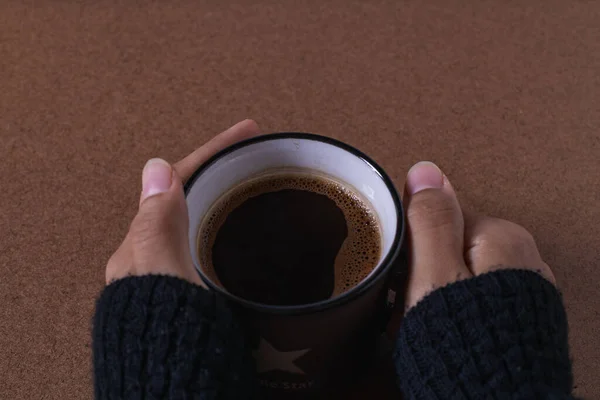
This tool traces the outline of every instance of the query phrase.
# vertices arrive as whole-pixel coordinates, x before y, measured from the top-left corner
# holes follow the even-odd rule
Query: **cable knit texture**
[[[522,270],[504,270],[481,275],[475,278],[457,282],[434,291],[408,312],[401,327],[394,356],[399,383],[407,400],[442,399],[571,399],[572,377],[568,348],[568,330],[566,316],[560,295],[553,285],[536,273]]]
[[[394,357],[400,385],[404,393],[404,400],[489,399],[504,400],[537,399],[554,400],[571,399],[572,379],[567,340],[567,321],[561,298],[554,286],[534,272],[518,270],[494,272],[452,284],[433,292],[408,312],[399,333]],[[255,397],[255,369],[237,324],[233,321],[231,312],[219,296],[178,278],[151,275],[118,280],[105,288],[97,303],[93,332],[93,346],[96,399],[232,399],[241,400]]]
[[[181,279],[163,276],[144,276],[121,279],[107,286],[97,302],[93,326],[93,349],[96,399],[168,399],[251,399],[254,388],[254,366],[239,329],[233,319],[230,311],[219,296]]]

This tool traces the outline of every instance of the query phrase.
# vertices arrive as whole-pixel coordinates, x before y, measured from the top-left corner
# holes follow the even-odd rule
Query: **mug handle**
[[[377,336],[377,342],[374,360],[387,360],[393,351],[397,333],[404,313],[404,294],[407,282],[408,274],[408,255],[404,246],[390,271],[381,294],[379,311],[375,314],[376,324],[371,332]]]
[[[387,332],[394,316],[400,314],[404,313],[404,294],[408,280],[408,261],[409,259],[407,246],[403,245],[399,255],[387,278],[386,287],[384,291],[386,296],[385,303],[385,310],[382,314],[381,326],[381,332]]]

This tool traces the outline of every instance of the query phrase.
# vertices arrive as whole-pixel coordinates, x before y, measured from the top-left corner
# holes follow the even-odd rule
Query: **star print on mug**
[[[273,345],[263,338],[261,338],[260,345],[253,353],[254,356],[257,361],[257,373],[261,373],[275,371],[275,370],[288,372],[294,374],[304,375],[306,373],[299,367],[294,362],[310,351],[310,349],[291,351],[281,351],[275,348]]]

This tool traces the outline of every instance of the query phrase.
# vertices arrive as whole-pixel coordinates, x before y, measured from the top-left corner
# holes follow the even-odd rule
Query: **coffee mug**
[[[240,320],[252,346],[257,368],[257,376],[262,398],[309,398],[342,380],[350,378],[361,371],[360,367],[367,365],[388,322],[390,306],[388,294],[391,279],[406,272],[400,256],[405,227],[401,200],[390,178],[372,159],[352,146],[331,138],[307,133],[276,133],[257,137],[238,143],[216,154],[199,168],[188,181],[185,188],[189,217],[189,245],[195,267],[207,286],[225,297]],[[289,168],[300,169],[330,176],[358,193],[369,202],[378,219],[381,233],[381,254],[375,268],[357,285],[337,296],[308,304],[290,305],[285,306],[259,303],[234,295],[212,280],[204,270],[198,248],[199,231],[212,206],[228,191],[265,172]]]

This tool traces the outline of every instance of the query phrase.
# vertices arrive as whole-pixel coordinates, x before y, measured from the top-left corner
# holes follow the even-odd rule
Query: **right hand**
[[[524,228],[510,221],[464,212],[448,179],[435,164],[428,162],[421,162],[414,165],[407,174],[404,199],[407,218],[410,248],[409,279],[405,302],[407,310],[416,304],[430,292],[453,282],[501,269],[522,269],[535,271],[554,284],[556,284],[555,278],[549,266],[542,260],[532,235]]]

